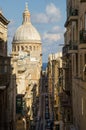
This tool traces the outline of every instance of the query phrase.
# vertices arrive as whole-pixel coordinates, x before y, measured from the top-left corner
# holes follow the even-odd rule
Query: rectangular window
[[[4,67],[4,71],[6,74],[7,70],[7,65],[5,65]]]
[[[83,69],[82,64],[82,55],[80,55],[80,75],[82,72],[82,67]]]
[[[73,57],[73,73],[75,69],[74,66],[75,68],[74,63],[74,54]]]
[[[82,100],[82,116],[84,114],[83,109],[83,97]]]
[[[78,54],[76,54],[76,73],[78,76]]]
[[[84,62],[86,65],[86,53],[84,56]]]
[[[83,26],[83,22],[81,17],[80,22],[80,30],[82,30]]]
[[[73,36],[72,34],[73,38],[72,36],[74,42],[75,38],[75,31],[73,26],[73,30],[72,32]]]
[[[86,12],[85,14],[85,31],[86,29]]]

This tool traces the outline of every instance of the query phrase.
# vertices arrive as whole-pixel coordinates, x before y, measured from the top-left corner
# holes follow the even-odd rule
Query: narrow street
[[[39,107],[40,111],[40,119],[38,121],[37,125],[36,130],[51,130],[51,121],[50,118],[51,120],[50,114],[50,110],[49,106],[50,108],[49,102],[50,98],[49,100],[48,86],[47,76],[45,75],[43,75],[42,78],[41,95],[40,98],[40,109]]]
[[[49,0],[45,0],[29,1],[29,2],[17,0],[13,1],[11,0],[3,2],[2,0],[0,2],[0,130],[86,130],[86,0]]]

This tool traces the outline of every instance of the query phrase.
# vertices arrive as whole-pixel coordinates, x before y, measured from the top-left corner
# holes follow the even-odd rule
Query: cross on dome
[[[28,10],[28,3],[26,1],[25,6],[25,10]]]

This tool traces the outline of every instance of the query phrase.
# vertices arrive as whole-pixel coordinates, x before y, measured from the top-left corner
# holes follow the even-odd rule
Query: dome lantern
[[[28,4],[26,3],[25,9],[23,15],[23,24],[29,23],[30,21],[30,13],[28,9]]]

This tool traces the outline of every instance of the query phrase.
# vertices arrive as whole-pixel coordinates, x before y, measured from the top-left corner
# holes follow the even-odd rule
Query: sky
[[[2,10],[3,14],[10,22],[8,26],[8,52],[10,55],[12,48],[12,41],[14,34],[16,30],[22,23],[23,18],[22,17],[22,13],[23,13],[25,8],[25,4],[26,2],[28,3],[28,7],[31,15],[31,21],[34,27],[37,29],[41,36],[42,41],[42,45],[43,63],[48,62],[48,55],[52,53],[56,53],[61,51],[62,50],[62,46],[64,43],[64,33],[65,31],[64,24],[66,20],[66,0],[0,0],[0,9]]]

